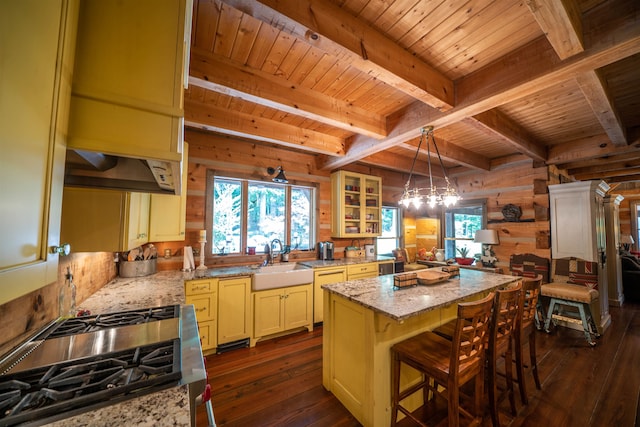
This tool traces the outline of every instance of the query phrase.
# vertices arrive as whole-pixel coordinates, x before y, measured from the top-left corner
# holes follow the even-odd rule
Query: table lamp
[[[633,244],[635,243],[633,238],[631,235],[625,234],[626,235],[621,235],[620,240],[620,242],[623,246],[624,250],[628,252]]]
[[[491,246],[499,243],[498,234],[496,230],[485,229],[477,230],[474,238],[474,242],[482,244],[482,251],[481,260],[483,267],[495,267],[495,263],[498,259],[494,256],[494,252]]]

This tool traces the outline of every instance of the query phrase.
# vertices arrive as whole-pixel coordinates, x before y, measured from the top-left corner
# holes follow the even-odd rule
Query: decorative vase
[[[437,249],[436,252],[435,256],[436,260],[440,262],[444,261],[445,257],[444,253],[444,249]]]

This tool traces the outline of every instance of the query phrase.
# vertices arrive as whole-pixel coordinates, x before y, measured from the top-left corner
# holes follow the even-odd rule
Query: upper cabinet
[[[150,194],[98,189],[65,187],[64,191],[61,234],[63,241],[68,242],[73,252],[113,252],[126,251],[142,245],[148,242]]]
[[[583,181],[554,185],[549,185],[552,252],[552,258],[574,257],[593,262],[603,262],[606,243],[604,205],[603,199],[610,187],[605,181]]]
[[[60,222],[69,102],[78,13],[78,2],[62,0],[21,0],[0,2],[0,93],[0,143],[2,154],[0,177],[2,182],[0,210],[0,234],[4,238],[0,250],[0,305],[56,281],[59,254],[50,252],[52,248],[60,245]]]
[[[180,162],[183,143],[183,92],[185,80],[191,15],[191,2],[186,0],[147,0],[125,1],[85,0],[81,3],[69,125],[69,148],[98,152],[110,155]]]
[[[332,192],[332,236],[338,238],[354,238],[379,236],[381,232],[381,217],[382,187],[381,178],[362,174],[344,171],[338,171],[331,174]]]

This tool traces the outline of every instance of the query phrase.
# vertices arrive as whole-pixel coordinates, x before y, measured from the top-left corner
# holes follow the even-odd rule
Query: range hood
[[[68,149],[66,154],[65,175],[64,185],[69,186],[99,188],[140,192],[179,195],[181,190],[181,175],[182,162],[175,162],[132,158],[115,156],[89,151],[74,149]]]

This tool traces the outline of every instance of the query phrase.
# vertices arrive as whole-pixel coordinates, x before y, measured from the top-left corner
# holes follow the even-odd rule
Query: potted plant
[[[471,265],[475,260],[475,259],[471,257],[471,258],[467,257],[469,250],[467,247],[460,247],[462,248],[457,248],[456,251],[462,256],[454,258],[459,265]]]

